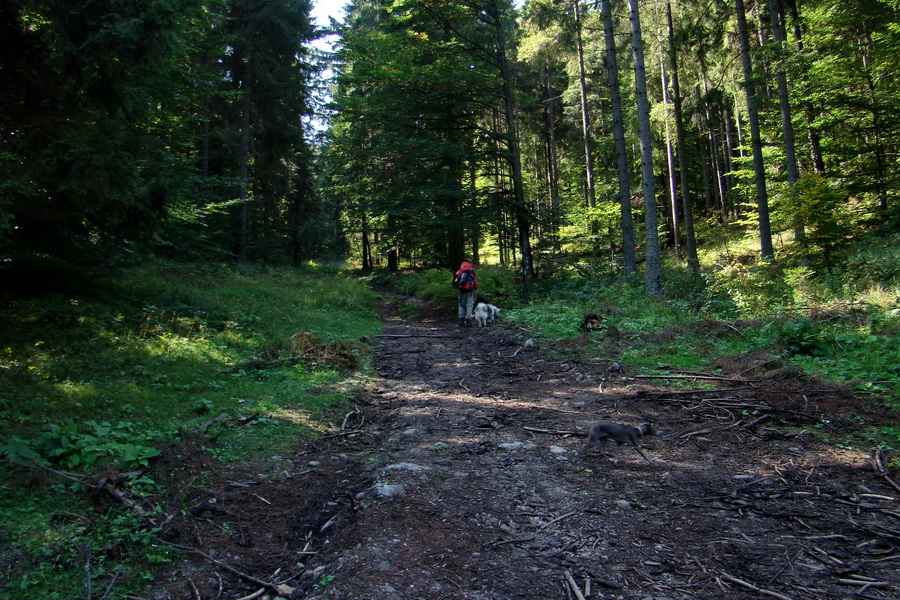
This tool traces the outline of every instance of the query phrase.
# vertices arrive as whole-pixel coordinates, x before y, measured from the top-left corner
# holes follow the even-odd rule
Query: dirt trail
[[[396,301],[388,307],[375,363],[379,375],[372,388],[358,395],[359,413],[348,415],[342,431],[302,450],[278,478],[230,473],[216,488],[191,492],[198,506],[216,507],[173,529],[173,541],[200,548],[247,574],[293,587],[295,598],[390,600],[428,599],[467,600],[603,598],[635,599],[726,598],[900,598],[900,494],[873,471],[871,458],[862,453],[822,446],[811,435],[791,433],[813,425],[815,414],[806,414],[812,394],[787,391],[779,404],[769,388],[689,394],[639,384],[610,369],[610,361],[583,362],[524,347],[525,333],[508,325],[469,329],[456,327],[452,313],[436,313],[421,304],[422,318],[400,319]],[[594,450],[581,459],[574,458],[589,425],[600,420],[653,423],[659,432],[641,443],[652,464],[626,446],[617,465]],[[196,558],[172,576],[165,597],[218,597],[238,597],[260,588]],[[813,397],[818,408],[827,407],[828,394]]]

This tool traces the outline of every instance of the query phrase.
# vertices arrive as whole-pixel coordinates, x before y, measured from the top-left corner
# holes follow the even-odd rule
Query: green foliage
[[[149,466],[149,460],[159,455],[161,450],[146,445],[133,443],[137,440],[152,438],[152,434],[144,430],[139,430],[134,423],[120,422],[114,426],[107,422],[87,421],[77,425],[71,418],[62,424],[52,423],[30,441],[14,436],[0,450],[0,454],[11,460],[31,459],[56,465],[69,470],[90,471],[112,467],[126,469]]]
[[[710,274],[700,275],[675,271],[666,272],[666,296],[659,298],[647,297],[639,283],[593,280],[562,274],[539,282],[529,305],[505,311],[503,320],[517,322],[536,336],[549,340],[580,339],[579,347],[588,357],[619,361],[636,372],[679,369],[713,371],[720,356],[761,353],[780,358],[783,363],[797,365],[812,374],[852,385],[856,389],[900,399],[900,311],[892,295],[883,303],[822,303],[827,290],[818,288],[804,269],[783,269],[769,265],[739,267],[737,280]],[[595,310],[604,317],[600,331],[588,334],[577,328],[586,310]],[[737,326],[729,324],[737,315],[753,319]],[[800,301],[810,303],[816,299],[820,303],[804,305],[802,310],[789,310]]]
[[[453,274],[449,270],[437,269],[431,269],[422,271],[405,273],[397,282],[396,291],[408,295],[417,297],[441,307],[450,307],[456,304],[457,291],[452,287]]]
[[[749,264],[737,263],[722,266],[711,280],[709,287],[711,294],[730,298],[739,312],[746,314],[764,313],[792,303],[794,291],[787,281],[785,272],[779,265],[762,261]]]
[[[868,238],[840,253],[839,257],[844,277],[848,278],[859,290],[874,286],[884,286],[897,285],[900,280],[900,233],[895,233],[882,237],[874,237]]]
[[[14,567],[7,580],[16,597],[67,598],[80,597],[85,587],[81,570],[89,552],[95,589],[106,588],[121,565],[118,588],[134,593],[154,561],[167,560],[167,554],[147,543],[153,536],[128,514],[96,511],[79,485],[47,475],[49,482],[20,487],[28,478],[22,467],[36,461],[57,470],[103,475],[124,470],[151,468],[149,474],[124,484],[137,496],[160,493],[151,477],[160,448],[180,438],[183,432],[202,433],[202,425],[219,415],[248,418],[247,425],[210,430],[207,451],[224,461],[267,459],[274,469],[297,441],[325,432],[349,410],[353,372],[326,359],[298,363],[289,359],[291,337],[308,332],[323,345],[338,344],[365,364],[366,346],[356,341],[377,331],[380,325],[371,288],[330,265],[309,265],[301,269],[250,267],[239,269],[229,265],[159,262],[116,271],[71,289],[40,297],[8,299],[0,308],[0,432],[3,436],[0,467],[7,484],[0,492],[0,539],[16,540]]]
[[[788,189],[777,198],[785,229],[803,228],[804,236],[793,251],[809,261],[810,257],[825,268],[831,268],[831,257],[836,250],[846,245],[859,233],[858,224],[862,207],[850,197],[848,191],[842,188],[840,182],[812,173],[805,173],[792,189]]]
[[[92,589],[106,589],[116,576],[118,593],[137,593],[143,578],[149,578],[152,564],[171,560],[166,550],[158,548],[152,530],[145,527],[130,512],[114,509],[99,513],[89,512],[80,502],[76,487],[60,484],[56,484],[42,496],[34,494],[33,490],[10,491],[0,496],[0,536],[11,541],[6,550],[12,568],[5,574],[3,590],[0,597],[10,599],[34,595],[51,600],[65,600],[84,597],[89,582]]]
[[[438,307],[451,308],[457,306],[457,292],[452,285],[453,271],[441,269],[428,269],[420,271],[406,271],[399,273],[379,272],[372,275],[371,280],[373,285],[391,290],[405,295],[418,297]],[[477,267],[475,271],[479,286],[478,294],[505,308],[519,303],[520,288],[517,283],[516,274],[500,267]]]

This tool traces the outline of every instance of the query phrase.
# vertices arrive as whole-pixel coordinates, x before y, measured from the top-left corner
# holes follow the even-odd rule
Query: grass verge
[[[368,346],[360,340],[380,329],[373,291],[364,284],[333,269],[310,265],[302,269],[235,268],[224,265],[155,262],[93,280],[80,288],[29,299],[7,299],[0,307],[0,431],[3,435],[0,498],[0,529],[1,597],[78,598],[114,583],[125,592],[137,590],[168,555],[151,544],[152,530],[123,505],[102,507],[88,500],[89,482],[128,471],[133,474],[120,486],[136,498],[157,492],[158,485],[146,471],[162,449],[188,435],[204,435],[206,450],[222,463],[264,458],[275,466],[290,445],[328,430],[348,408],[354,374],[366,370]]]

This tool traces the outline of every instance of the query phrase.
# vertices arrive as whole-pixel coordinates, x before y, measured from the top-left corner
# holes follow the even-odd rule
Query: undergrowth
[[[398,273],[378,272],[370,277],[371,284],[376,287],[419,298],[435,306],[454,310],[457,305],[457,292],[452,285],[453,271],[441,269],[428,269],[417,271],[403,271]],[[477,295],[498,304],[509,305],[518,301],[519,289],[515,274],[507,269],[493,266],[475,268],[478,285]]]
[[[801,369],[812,376],[844,384],[863,397],[883,398],[900,411],[900,286],[896,285],[900,262],[896,251],[878,252],[873,248],[858,249],[879,268],[867,270],[856,252],[847,250],[841,258],[841,270],[806,265],[796,256],[786,255],[778,265],[755,261],[754,241],[736,236],[729,240],[705,245],[701,270],[696,273],[669,263],[664,272],[664,294],[650,298],[644,291],[643,282],[587,273],[589,265],[554,264],[549,276],[536,279],[531,296],[524,296],[514,273],[494,267],[477,269],[484,293],[503,308],[503,320],[524,328],[552,352],[557,347],[576,351],[599,364],[615,364],[633,374],[721,373],[723,361],[773,364]],[[449,307],[456,306],[448,272],[432,270],[381,276],[380,284]],[[578,328],[586,312],[595,311],[604,318],[598,330],[590,333]],[[885,443],[900,448],[896,430],[885,424],[876,436]]]
[[[329,268],[310,266],[300,269],[235,268],[227,265],[154,262],[93,280],[90,286],[28,299],[6,299],[0,306],[0,431],[3,435],[0,498],[0,540],[10,548],[1,557],[7,567],[0,577],[0,597],[78,598],[114,583],[124,593],[136,591],[167,553],[150,544],[153,532],[124,505],[99,510],[88,499],[86,482],[128,471],[122,488],[138,497],[160,491],[148,468],[164,448],[186,437],[205,439],[205,449],[222,462],[263,458],[276,463],[289,445],[326,431],[348,410],[353,369],[366,369],[366,345],[358,341],[380,328],[372,290],[363,283]]]

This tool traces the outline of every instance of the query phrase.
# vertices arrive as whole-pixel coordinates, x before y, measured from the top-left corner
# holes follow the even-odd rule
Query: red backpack
[[[470,263],[464,262],[456,273],[455,276],[454,282],[458,290],[464,292],[476,290],[478,286],[474,272]]]

